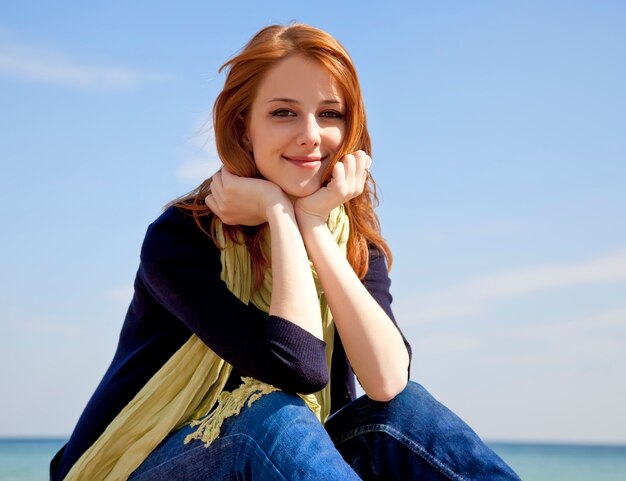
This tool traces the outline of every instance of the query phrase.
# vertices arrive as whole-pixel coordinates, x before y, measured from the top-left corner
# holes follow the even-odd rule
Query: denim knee
[[[450,410],[438,401],[420,384],[410,381],[402,392],[388,402],[374,401],[364,396],[354,401],[330,418],[326,425],[333,441],[345,458],[361,463],[363,467],[357,470],[358,474],[377,473],[383,479],[390,479],[389,470],[402,473],[398,479],[410,479],[404,477],[406,473],[413,473],[411,479],[494,480],[520,480],[513,471],[491,450],[484,444],[472,429]]]
[[[336,450],[328,435],[313,413],[298,395],[277,391],[261,397],[250,406],[246,405],[239,414],[225,420],[219,436],[208,448],[199,440],[194,440],[185,445],[183,439],[193,428],[186,426],[170,437],[164,445],[152,454],[140,469],[132,477],[138,481],[153,481],[187,479],[222,479],[232,475],[238,479],[283,480],[296,479],[306,481],[329,479],[356,480],[355,474]]]

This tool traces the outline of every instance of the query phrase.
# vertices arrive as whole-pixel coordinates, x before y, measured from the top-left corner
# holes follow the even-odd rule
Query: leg
[[[406,389],[390,402],[377,402],[363,396],[334,414],[326,423],[326,428],[337,448],[360,477],[365,480],[411,480],[430,481],[453,480],[457,481],[492,480],[502,481],[521,480],[494,452],[483,443],[472,429],[453,413],[437,401],[419,384],[410,381]]]
[[[278,480],[283,481],[360,480],[335,448],[327,433],[311,411],[298,396],[279,391],[263,396],[249,407],[244,407],[239,415],[228,419],[223,424],[220,436],[207,448],[197,439],[185,445],[182,440],[194,429],[187,426],[172,434],[159,445],[129,479],[134,481],[217,480]]]

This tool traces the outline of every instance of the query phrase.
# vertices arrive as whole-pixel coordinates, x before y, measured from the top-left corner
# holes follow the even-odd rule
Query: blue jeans
[[[244,407],[240,414],[225,421],[220,436],[207,449],[198,439],[184,445],[184,437],[195,429],[186,426],[168,436],[129,478],[135,481],[196,480],[279,480],[283,481],[360,480],[421,480],[426,481],[521,480],[458,416],[437,401],[419,384],[410,382],[403,392],[389,402],[376,402],[364,396],[346,406],[329,418],[324,428],[298,396],[280,391],[263,396],[249,407]]]

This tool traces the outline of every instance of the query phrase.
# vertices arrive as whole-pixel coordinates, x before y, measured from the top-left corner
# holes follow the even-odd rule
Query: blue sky
[[[327,2],[178,2],[114,2],[88,7],[79,1],[9,3],[0,16],[0,213],[3,225],[0,240],[0,435],[68,435],[111,359],[128,302],[144,232],[166,202],[192,188],[218,167],[209,120],[212,103],[224,80],[216,69],[263,26],[297,20],[328,30],[349,49],[361,77],[373,143],[373,173],[384,195],[378,214],[396,259],[392,271],[394,313],[414,348],[412,376],[489,439],[626,443],[626,188],[626,64],[624,57],[626,10],[622,2]]]

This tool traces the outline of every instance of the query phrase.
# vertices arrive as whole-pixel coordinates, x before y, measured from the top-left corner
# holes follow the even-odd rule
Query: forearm
[[[272,291],[269,313],[289,320],[322,340],[323,335],[319,302],[305,247],[299,230],[291,204],[278,203],[267,208],[267,217],[270,229],[271,237]]]
[[[242,373],[273,385],[286,391],[306,393],[319,391],[328,381],[328,369],[326,361],[325,343],[289,320],[273,316],[266,318],[259,309],[244,303],[232,293],[221,279],[222,265],[220,261],[220,250],[209,236],[197,226],[193,218],[177,208],[171,207],[149,227],[141,249],[141,260],[135,284],[136,308],[129,312],[133,332],[141,323],[150,322],[165,326],[172,335],[162,342],[172,347],[178,338],[182,344],[192,331],[212,350]],[[131,332],[123,332],[127,347],[139,339]],[[210,219],[202,218],[203,226],[208,231]],[[148,322],[145,312],[150,313]]]
[[[298,217],[299,228],[322,285],[334,318],[334,321],[351,364],[360,382],[368,396],[377,400],[387,400],[392,398],[406,386],[409,357],[400,332],[389,317],[363,285],[344,256],[340,251],[324,222],[318,218],[304,215]]]

